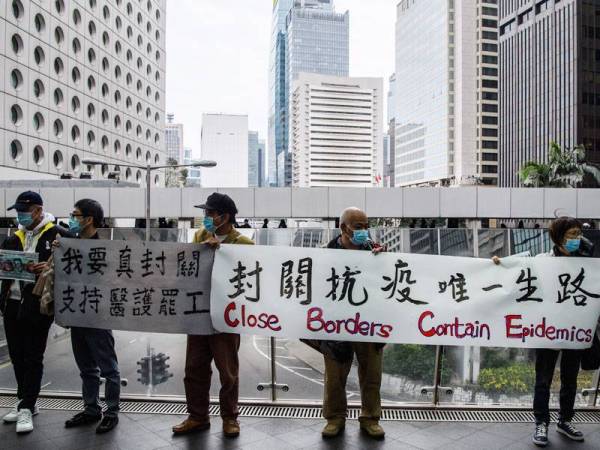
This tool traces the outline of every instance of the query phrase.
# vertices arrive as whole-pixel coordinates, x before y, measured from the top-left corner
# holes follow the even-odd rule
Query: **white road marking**
[[[285,370],[289,371],[297,376],[306,380],[322,386],[324,385],[322,381],[315,380],[296,371],[276,361],[275,360],[275,364]],[[253,345],[256,351],[264,357],[270,361],[270,356],[265,353],[259,349],[254,336],[253,337]]]

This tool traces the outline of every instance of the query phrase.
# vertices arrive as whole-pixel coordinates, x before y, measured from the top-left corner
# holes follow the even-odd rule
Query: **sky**
[[[249,129],[257,131],[267,142],[269,93],[268,89],[270,40],[272,0],[168,0],[166,23],[166,112],[175,114],[175,121],[184,125],[184,146],[192,148],[195,158],[200,156],[201,117],[203,113],[218,113],[247,114],[249,118]],[[350,76],[382,77],[387,93],[388,79],[394,70],[395,6],[398,0],[335,0],[336,12],[350,11]]]

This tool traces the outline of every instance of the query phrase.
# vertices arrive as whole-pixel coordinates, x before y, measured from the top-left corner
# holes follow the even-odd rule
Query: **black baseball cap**
[[[26,212],[32,205],[36,205],[43,206],[43,202],[42,198],[38,193],[31,191],[27,191],[20,194],[17,198],[15,203],[6,210],[10,210],[9,211],[14,209],[18,212]]]
[[[227,195],[218,193],[215,192],[209,196],[204,204],[198,205],[194,207],[208,210],[212,210],[217,211],[221,213],[227,213],[233,215],[237,215],[238,211],[234,201]]]

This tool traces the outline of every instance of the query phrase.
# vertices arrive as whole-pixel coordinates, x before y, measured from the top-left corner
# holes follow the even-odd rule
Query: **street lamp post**
[[[209,168],[214,167],[218,164],[214,161],[207,160],[203,160],[195,163],[175,165],[155,165],[157,166],[148,165],[144,166],[127,164],[119,164],[119,166],[131,168],[142,169],[146,171],[146,183],[145,216],[146,220],[145,235],[145,239],[148,243],[150,239],[150,204],[151,175],[152,171],[161,169],[172,168],[172,169],[186,167],[200,167]],[[89,165],[93,166],[107,164],[103,161],[90,159],[86,159],[81,162],[85,165]]]

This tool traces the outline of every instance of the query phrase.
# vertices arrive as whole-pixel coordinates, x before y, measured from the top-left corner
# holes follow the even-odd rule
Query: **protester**
[[[561,380],[559,418],[556,431],[575,441],[583,441],[584,437],[582,432],[576,429],[571,422],[574,415],[574,406],[577,389],[577,381],[581,360],[581,351],[565,349],[561,350],[545,349],[536,349],[536,377],[533,406],[536,424],[533,439],[534,444],[545,447],[548,443],[548,429],[550,418],[549,408],[550,390],[557,360],[560,354],[560,376]],[[582,236],[583,225],[576,219],[569,217],[560,217],[552,222],[549,229],[549,235],[555,247],[549,252],[537,256],[565,257],[591,257],[593,253],[593,244]],[[492,258],[497,265],[502,261],[497,257]]]
[[[269,221],[266,217],[263,222],[263,224],[262,228],[264,229],[268,228]]]
[[[287,228],[287,225],[285,219],[281,219],[279,224],[278,227],[279,228]]]
[[[323,415],[328,422],[322,431],[322,437],[329,438],[337,436],[344,430],[347,413],[347,404],[346,383],[355,353],[357,358],[362,409],[359,419],[361,429],[373,438],[380,439],[384,438],[385,432],[379,424],[381,413],[381,405],[380,390],[382,374],[383,354],[383,345],[375,343],[350,342],[329,342],[324,345],[332,351],[323,351],[325,364]],[[381,246],[372,242],[369,237],[368,228],[368,220],[366,214],[358,208],[348,208],[341,214],[340,222],[341,235],[331,241],[326,247],[331,249],[368,250],[378,253],[384,250]]]
[[[240,226],[240,228],[245,228],[247,229],[252,228],[252,227],[249,222],[249,219],[244,219],[243,225]]]
[[[213,359],[220,376],[221,388],[219,396],[221,417],[223,422],[223,432],[226,437],[237,437],[241,431],[237,418],[239,414],[238,402],[239,388],[239,365],[238,354],[241,337],[237,334],[219,333],[211,335],[188,335],[184,384],[189,417],[181,423],[173,427],[173,434],[180,435],[208,429],[210,425],[209,418],[209,394],[212,374],[211,365]],[[234,202],[228,195],[213,193],[208,198],[205,204],[196,207],[205,209],[204,228],[196,233],[193,242],[206,244],[217,249],[220,244],[255,244],[252,240],[240,234],[233,226],[238,211]]]
[[[71,428],[91,424],[100,421],[95,433],[101,434],[112,430],[119,422],[118,416],[120,399],[120,372],[115,347],[115,341],[111,330],[91,328],[71,327],[71,340],[73,352],[82,380],[82,394],[84,405],[84,410],[65,422],[65,428]],[[82,199],[75,204],[69,223],[69,230],[81,239],[99,239],[97,230],[102,224],[104,217],[103,208],[97,201],[89,199]],[[107,409],[103,414],[99,401],[100,377],[106,378],[105,399]]]
[[[39,297],[33,293],[34,283],[16,282],[12,280],[2,280],[0,291],[0,310],[4,317],[4,324],[10,359],[14,370],[17,383],[17,405],[2,418],[5,423],[16,423],[16,433],[29,433],[34,429],[32,416],[38,414],[37,401],[40,392],[43,373],[43,362],[49,329],[53,321],[53,316],[41,314],[40,309]],[[32,270],[37,279],[45,269],[52,252],[52,243],[62,231],[54,225],[55,217],[44,211],[42,198],[37,192],[28,191],[20,194],[15,203],[8,210],[17,210],[18,230],[3,243],[2,248],[6,250],[21,251],[38,254],[38,263],[32,266]]]

